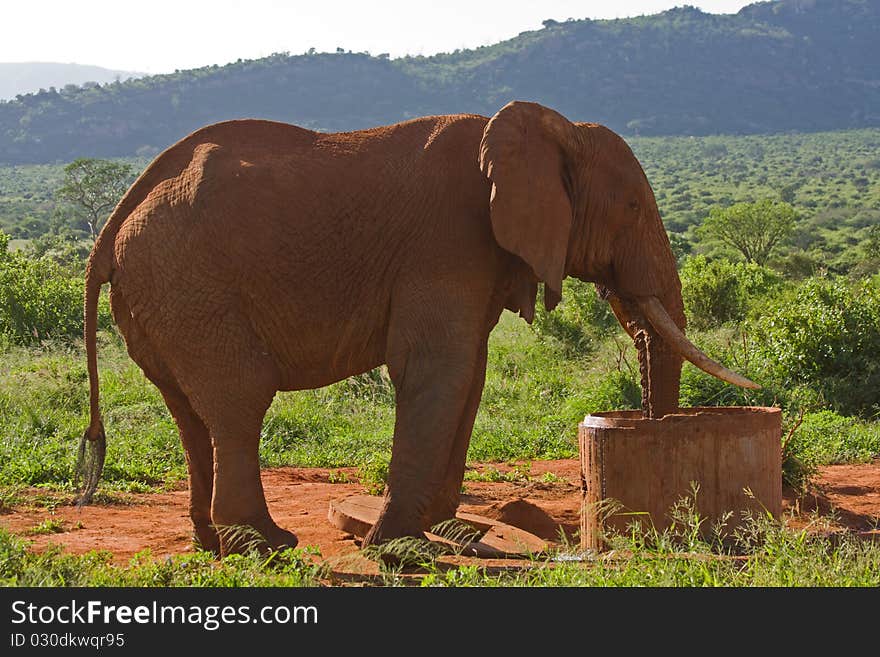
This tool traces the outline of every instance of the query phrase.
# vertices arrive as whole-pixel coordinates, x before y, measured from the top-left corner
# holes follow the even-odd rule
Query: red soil
[[[155,558],[192,552],[187,490],[183,487],[167,493],[130,495],[126,503],[88,506],[81,509],[62,503],[53,509],[29,505],[19,505],[0,514],[0,525],[33,541],[33,549],[41,550],[50,544],[62,544],[67,551],[80,554],[94,549],[109,550],[117,563],[126,563],[135,553],[148,549]],[[550,541],[558,542],[563,531],[570,539],[579,528],[579,464],[577,460],[533,461],[528,480],[493,482],[466,481],[461,509],[517,526]],[[295,468],[279,468],[263,471],[263,482],[269,507],[277,523],[297,533],[301,546],[317,546],[324,558],[348,572],[370,572],[376,567],[359,556],[356,538],[333,527],[326,519],[330,500],[364,491],[351,467],[338,470]],[[786,515],[794,526],[816,526],[815,519],[822,518],[822,531],[853,531],[874,536],[880,514],[880,464],[825,466],[814,479],[814,493],[798,500],[789,490],[785,492]],[[31,535],[28,531],[50,518],[61,522],[61,533]],[[331,473],[345,472],[350,483],[330,483]],[[512,470],[508,465],[494,464],[476,469],[494,468],[502,472]]]

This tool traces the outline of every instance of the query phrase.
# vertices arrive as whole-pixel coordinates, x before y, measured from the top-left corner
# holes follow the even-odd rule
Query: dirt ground
[[[167,493],[125,495],[121,502],[77,508],[65,501],[57,505],[23,504],[0,511],[0,525],[33,541],[33,549],[41,550],[53,542],[76,554],[96,549],[111,550],[117,563],[126,563],[134,554],[149,548],[154,557],[163,558],[192,551],[190,522],[187,511],[188,492],[184,486]],[[504,521],[555,543],[560,541],[560,530],[571,538],[579,528],[580,485],[578,460],[532,461],[527,476],[509,477],[512,481],[466,481],[461,510]],[[369,572],[377,567],[359,556],[357,538],[334,527],[327,519],[329,501],[364,491],[354,468],[331,469],[291,468],[264,469],[262,476],[268,503],[275,521],[298,534],[301,546],[314,545],[335,570]],[[822,531],[852,531],[876,538],[880,509],[880,462],[863,465],[824,466],[814,480],[814,493],[799,499],[787,490],[783,504],[790,522],[797,526],[814,526],[817,515],[831,520],[823,524]],[[59,533],[33,533],[32,529],[50,519]],[[503,473],[513,469],[507,464],[476,465],[477,472],[492,468]]]

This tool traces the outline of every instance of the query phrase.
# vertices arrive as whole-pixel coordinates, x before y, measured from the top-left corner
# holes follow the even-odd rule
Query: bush
[[[808,466],[843,463],[868,462],[880,455],[880,427],[875,423],[866,423],[852,417],[844,417],[832,411],[824,411],[805,414],[801,426],[794,432],[787,450]]]
[[[812,276],[822,269],[824,265],[821,255],[803,251],[794,251],[774,261],[773,266],[784,278],[792,280],[802,280]]]
[[[84,277],[80,273],[81,267],[69,262],[63,263],[48,254],[42,257],[31,257],[21,252],[9,252],[8,247],[8,236],[0,231],[0,335],[8,342],[21,345],[37,344],[46,339],[82,337],[83,328],[83,303]],[[99,327],[105,328],[111,325],[109,306],[105,296],[99,299]]]
[[[745,319],[749,309],[756,300],[779,287],[782,281],[778,274],[767,268],[751,263],[733,263],[726,259],[708,260],[703,256],[687,258],[681,270],[682,292],[689,326],[699,330]]]
[[[682,406],[731,406],[754,405],[777,405],[785,394],[763,370],[762,363],[756,353],[756,346],[747,332],[733,331],[726,329],[717,329],[711,332],[690,337],[710,357],[758,383],[762,388],[755,390],[742,388],[728,383],[706,373],[686,361],[683,366],[681,379],[680,402]]]
[[[564,280],[562,300],[554,311],[548,312],[544,309],[541,292],[539,290],[535,319],[532,327],[536,334],[543,339],[551,339],[559,343],[564,350],[574,355],[582,355],[593,350],[600,338],[619,325],[608,303],[599,297],[592,284],[571,278]]]
[[[382,495],[386,486],[390,470],[391,452],[378,452],[373,454],[369,457],[368,461],[359,467],[358,472],[359,479],[368,494],[372,495]]]
[[[750,263],[765,264],[776,246],[794,230],[798,213],[789,203],[765,199],[754,203],[740,202],[726,208],[713,207],[697,232],[711,239],[715,239],[736,250]]]
[[[844,414],[870,416],[880,414],[880,286],[876,278],[851,284],[842,279],[811,278],[806,281],[793,292],[767,308],[763,315],[754,322],[757,354],[765,365],[768,375],[787,391],[806,386],[816,392],[819,401]]]
[[[642,393],[640,384],[635,372],[631,372],[612,370],[596,382],[585,394],[585,401],[588,413],[628,409],[641,409]]]

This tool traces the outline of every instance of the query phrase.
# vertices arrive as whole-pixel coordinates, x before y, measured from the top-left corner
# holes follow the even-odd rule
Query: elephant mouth
[[[759,390],[760,386],[743,376],[712,359],[690,341],[672,319],[660,300],[653,295],[635,299],[634,304],[656,332],[674,352],[697,367],[716,378],[740,387]],[[612,306],[619,317],[628,316],[620,298],[604,288],[599,294],[605,297]]]

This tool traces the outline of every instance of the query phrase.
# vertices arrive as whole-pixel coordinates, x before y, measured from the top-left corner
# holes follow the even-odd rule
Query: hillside
[[[512,98],[533,99],[558,109],[573,119],[599,121],[625,134],[654,135],[813,131],[880,126],[880,0],[785,0],[750,5],[734,15],[711,15],[687,6],[651,16],[614,20],[545,21],[545,27],[495,45],[429,57],[388,58],[360,53],[275,54],[271,57],[91,87],[42,92],[0,104],[0,164],[66,161],[81,156],[151,155],[203,124],[236,117],[260,117],[287,121],[321,130],[345,130],[392,122],[424,114],[456,112],[491,114]]]
[[[0,99],[12,99],[18,95],[36,92],[42,89],[48,89],[52,87],[62,88],[69,84],[80,85],[87,83],[109,83],[118,79],[122,80],[143,75],[142,73],[107,69],[102,67],[69,63],[41,62],[23,62],[19,63],[0,63]]]
[[[854,130],[804,134],[687,137],[631,137],[626,138],[644,167],[652,185],[667,229],[678,236],[678,248],[693,244],[697,254],[711,249],[696,236],[694,229],[701,224],[712,208],[767,198],[781,198],[793,203],[799,214],[798,228],[789,246],[799,253],[798,267],[812,269],[820,265],[839,274],[858,269],[872,236],[880,217],[880,128]],[[55,195],[63,179],[63,165],[40,164],[0,167],[0,229],[16,239],[34,239],[51,232],[58,222],[71,221],[69,210]],[[127,159],[137,172],[145,167],[149,158]]]

